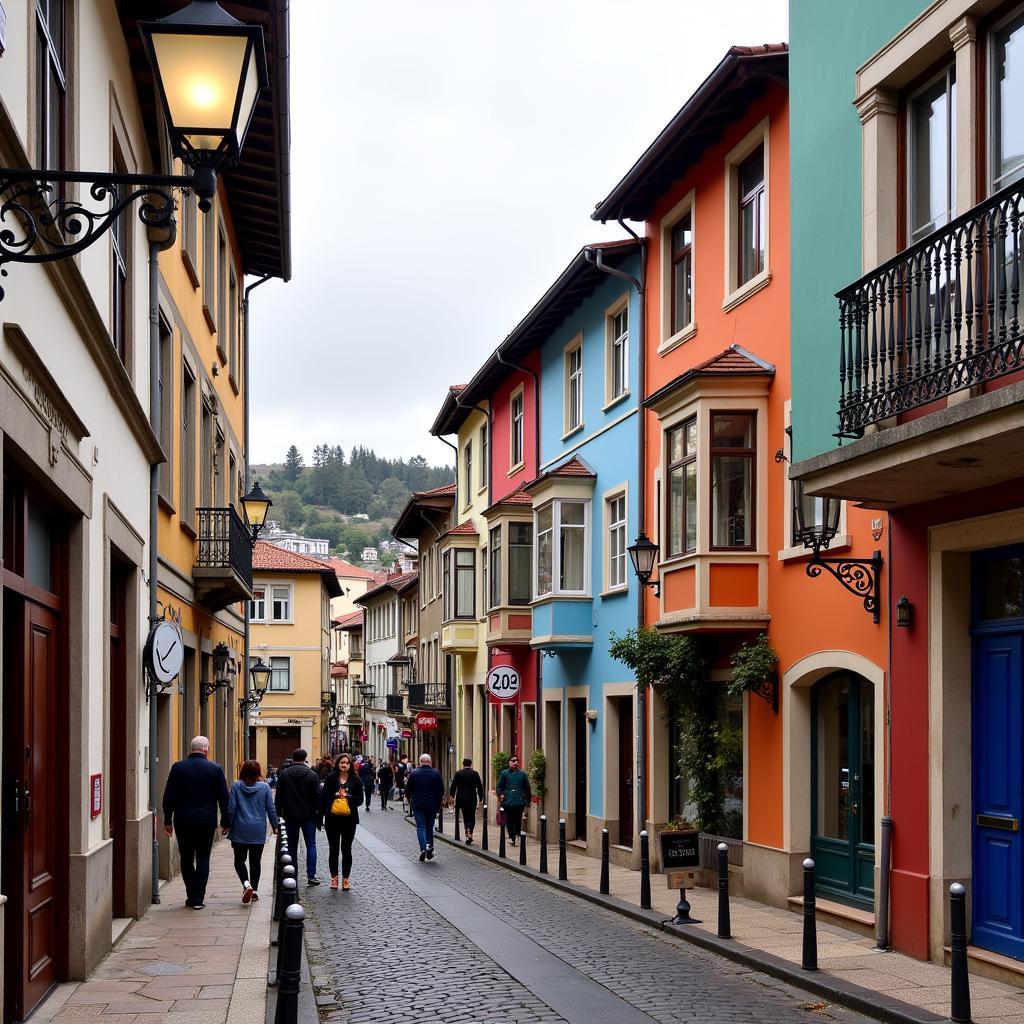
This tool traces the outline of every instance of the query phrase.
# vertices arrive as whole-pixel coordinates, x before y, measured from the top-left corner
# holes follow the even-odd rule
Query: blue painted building
[[[539,474],[526,488],[533,500],[532,647],[540,652],[540,694],[543,743],[548,760],[545,810],[550,819],[565,817],[569,838],[585,841],[589,854],[600,855],[601,829],[608,828],[615,859],[631,863],[640,827],[636,813],[636,691],[631,672],[608,655],[610,633],[622,634],[637,623],[638,586],[626,548],[639,531],[637,515],[638,370],[640,347],[637,289],[627,280],[607,271],[609,267],[636,279],[640,271],[640,245],[630,240],[582,250],[527,318],[532,329],[506,339],[508,357],[535,348],[540,362]]]

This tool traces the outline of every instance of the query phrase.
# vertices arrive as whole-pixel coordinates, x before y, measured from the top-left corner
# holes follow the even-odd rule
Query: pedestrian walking
[[[366,808],[368,813],[370,810],[370,803],[373,794],[375,773],[371,758],[367,757],[359,767],[358,772],[365,794]]]
[[[350,876],[352,865],[352,844],[359,818],[358,808],[364,801],[364,791],[362,783],[354,768],[351,755],[342,752],[336,760],[332,772],[325,781],[320,800],[318,826],[324,829],[328,840],[329,852],[330,888],[337,891],[339,879],[339,848],[341,855],[341,879],[343,891],[350,891]]]
[[[504,811],[506,819],[506,829],[511,845],[515,846],[522,831],[522,821],[524,812],[533,799],[528,774],[519,768],[519,760],[517,755],[513,754],[509,757],[508,766],[500,775],[496,788],[500,809]]]
[[[258,890],[261,877],[261,862],[267,835],[268,820],[274,830],[278,829],[279,821],[270,787],[262,778],[261,764],[255,760],[246,760],[240,769],[238,781],[234,782],[229,793],[228,806],[231,828],[228,836],[234,852],[234,866],[243,887],[241,899],[244,905],[259,899]]]
[[[406,791],[415,821],[420,851],[419,861],[432,860],[434,856],[433,839],[434,822],[445,795],[444,783],[440,773],[432,767],[432,760],[429,754],[423,753],[419,759],[419,766],[409,774],[406,784]]]
[[[217,825],[217,812],[219,808],[221,828],[226,835],[229,826],[228,793],[225,775],[220,765],[209,760],[210,740],[203,736],[197,736],[191,740],[189,756],[171,766],[163,795],[164,830],[167,836],[176,835],[180,858],[182,876],[186,890],[186,906],[196,910],[203,909],[209,876],[211,849]]]
[[[484,797],[483,782],[478,772],[472,768],[472,759],[467,757],[462,760],[462,767],[454,774],[448,792],[455,800],[456,813],[461,816],[465,833],[465,844],[472,845],[475,826],[477,800],[483,801]]]
[[[390,760],[384,760],[378,770],[378,784],[380,796],[381,810],[389,810],[388,803],[394,783],[394,770]]]
[[[277,782],[277,771],[274,765],[269,765],[267,773],[266,782],[271,789],[275,789]]]
[[[411,769],[407,755],[402,755],[395,771],[395,781],[398,791],[398,795],[405,811],[405,788],[407,779]]]
[[[300,830],[306,847],[307,882],[311,885],[319,885],[321,880],[317,877],[316,828],[319,811],[321,784],[316,772],[306,763],[307,752],[299,747],[293,752],[291,763],[280,771],[276,791],[275,804],[279,815],[285,819],[288,842],[291,855],[295,860],[298,855],[298,839]]]

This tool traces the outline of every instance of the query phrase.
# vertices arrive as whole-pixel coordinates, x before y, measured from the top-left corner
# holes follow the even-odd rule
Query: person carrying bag
[[[351,756],[346,752],[337,757],[333,770],[325,781],[320,801],[318,827],[325,831],[329,847],[329,870],[331,875],[330,888],[337,891],[339,884],[339,849],[341,854],[341,887],[343,891],[350,891],[349,878],[352,866],[352,844],[359,819],[358,808],[364,801],[364,787],[353,767]]]

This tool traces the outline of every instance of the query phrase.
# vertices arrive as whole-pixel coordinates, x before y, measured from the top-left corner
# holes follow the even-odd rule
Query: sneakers
[[[419,857],[419,861],[422,862],[426,860],[427,854],[427,850],[421,850]]]
[[[187,905],[194,910],[199,910],[204,909],[205,905],[203,902],[193,902]]]
[[[342,890],[346,892],[350,891],[350,883],[348,878],[344,878],[342,881]]]
[[[307,881],[308,885],[313,886],[321,884],[321,880],[317,877],[313,876],[308,878]]]
[[[332,890],[337,890],[339,882],[337,875],[332,875],[329,887]]]
[[[241,898],[242,904],[249,904],[253,897],[253,891],[251,886],[247,880],[244,886],[243,892]]]
[[[259,897],[258,893],[254,890],[253,890],[251,895],[251,899],[253,902],[258,901]]]
[[[427,860],[433,860],[434,856],[434,849],[432,845],[427,847],[425,852]]]
[[[465,839],[465,844],[468,845],[472,845],[473,839],[472,835],[468,833]]]

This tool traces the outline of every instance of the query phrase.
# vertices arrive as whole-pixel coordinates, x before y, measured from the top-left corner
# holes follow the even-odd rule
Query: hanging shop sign
[[[406,729],[401,730],[401,737],[404,741],[412,738],[413,734],[412,730]]]
[[[438,723],[436,715],[428,712],[418,712],[415,721],[417,729],[421,731],[427,731],[436,730]]]
[[[521,686],[521,680],[518,671],[510,666],[498,666],[489,671],[486,678],[486,687],[491,696],[499,700],[509,700],[515,698],[519,693]]]
[[[162,687],[166,686],[180,674],[184,659],[184,649],[180,629],[174,622],[164,620],[156,623],[151,630],[144,649],[144,664],[153,679]]]

